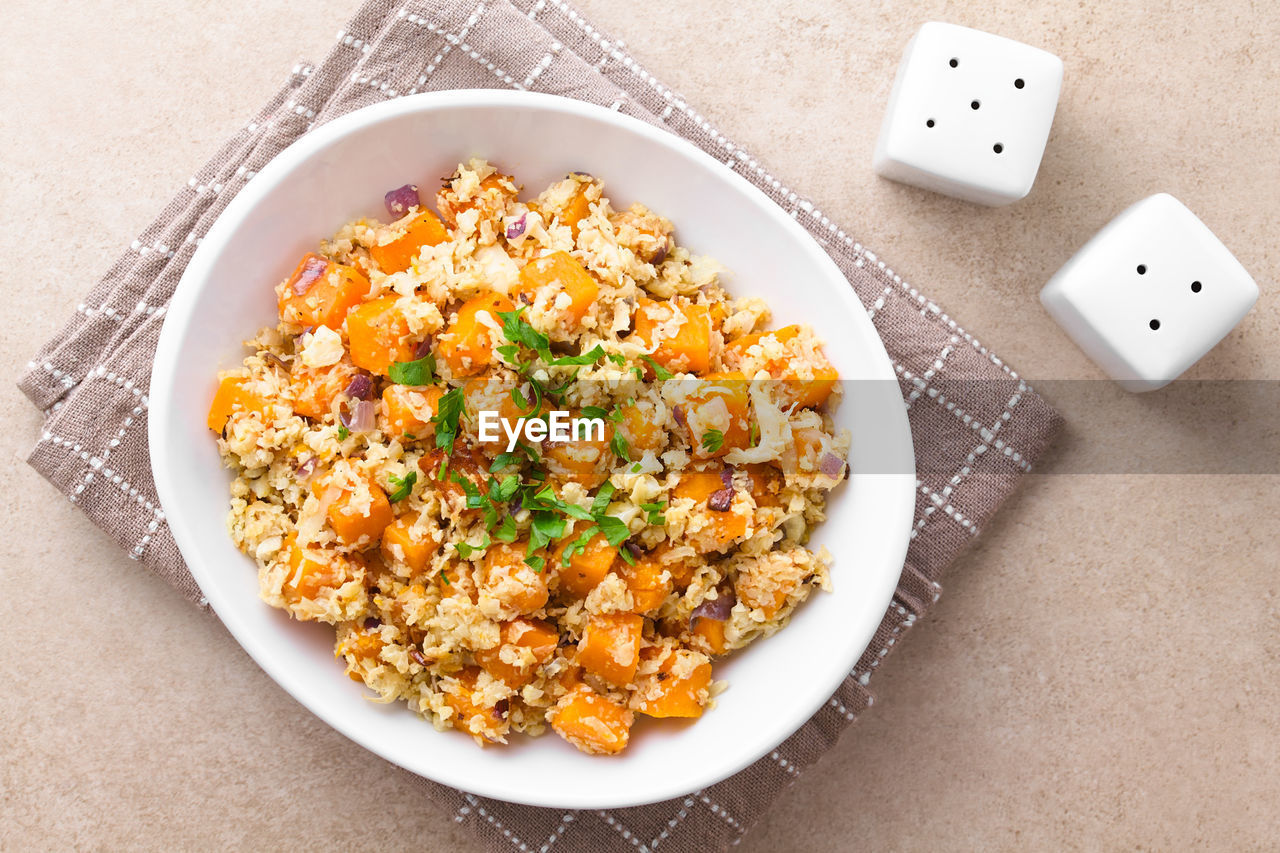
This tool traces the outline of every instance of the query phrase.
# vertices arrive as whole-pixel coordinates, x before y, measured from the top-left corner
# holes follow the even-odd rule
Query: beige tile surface
[[[741,850],[1271,847],[1279,836],[1280,580],[1277,459],[1257,460],[1268,475],[1074,474],[1092,450],[1143,434],[1151,417],[1182,470],[1214,448],[1213,429],[1259,416],[1237,402],[1206,411],[1194,400],[1144,401],[1100,383],[1088,398],[1061,392],[1070,430],[1057,454],[951,573],[942,602],[878,676],[878,704],[773,807]],[[1167,0],[1097,4],[1020,0],[827,3],[580,0],[579,6],[717,123],[795,183],[1032,380],[1098,376],[1037,305],[1037,288],[1076,247],[1128,202],[1161,189],[1178,195],[1220,234],[1264,288],[1261,303],[1234,334],[1191,372],[1195,378],[1279,379],[1280,159],[1280,6],[1263,0]],[[128,560],[21,461],[40,421],[10,382],[0,386],[8,421],[0,465],[9,505],[0,569],[0,619],[7,641],[0,657],[0,847],[350,846],[472,851],[478,845],[417,795],[398,772],[323,726],[265,677],[220,627]],[[0,330],[0,357],[11,378],[175,187],[261,102],[300,55],[319,59],[355,1],[224,0],[219,5],[108,0],[88,6],[9,0],[0,81],[0,220],[10,238]],[[1040,179],[1028,200],[992,211],[874,179],[867,165],[897,58],[916,25],[931,18],[973,25],[1046,47],[1066,60],[1064,93]]]

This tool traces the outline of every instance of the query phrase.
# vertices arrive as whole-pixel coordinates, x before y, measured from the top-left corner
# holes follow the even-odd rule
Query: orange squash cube
[[[578,662],[588,671],[618,686],[628,685],[634,678],[638,664],[644,621],[641,615],[627,613],[618,613],[590,617],[578,647]]]
[[[290,542],[288,556],[290,572],[282,588],[282,595],[287,602],[295,604],[303,600],[315,600],[325,589],[334,590],[354,578],[352,564],[342,555],[332,551],[317,549],[303,549]]]
[[[685,412],[690,444],[694,458],[711,458],[723,456],[733,449],[747,447],[750,440],[750,426],[751,406],[749,394],[749,382],[743,374],[735,372],[709,373],[705,379],[699,381],[695,392],[688,395]],[[720,432],[721,442],[717,448],[712,442],[704,443],[711,429]]]
[[[384,244],[369,247],[370,256],[379,269],[388,274],[398,273],[409,269],[423,247],[437,245],[450,239],[447,231],[437,216],[429,211],[421,211],[408,223],[403,233]]]
[[[297,414],[314,419],[321,419],[330,414],[334,403],[359,371],[353,365],[345,361],[318,368],[309,368],[298,361],[294,364],[290,379],[290,390],[293,400],[293,409]]]
[[[576,538],[571,535],[566,537],[554,553],[552,563],[559,576],[559,588],[575,598],[585,598],[605,577],[614,563],[617,553],[617,548],[610,545],[604,535],[598,533],[589,540],[584,550],[573,555],[568,566],[563,566],[563,553]]]
[[[643,679],[638,688],[634,705],[640,712],[652,717],[663,718],[696,718],[702,715],[713,668],[700,654],[687,650],[672,650],[661,662],[656,673]]]
[[[802,409],[820,406],[831,394],[839,377],[838,372],[824,358],[802,377],[794,368],[794,364],[800,362],[800,351],[790,344],[800,336],[802,328],[796,324],[776,330],[747,335],[726,343],[723,356],[726,363],[740,367],[750,356],[748,349],[755,344],[773,341],[782,346],[782,354],[767,358],[763,365],[779,382],[779,397],[783,400],[797,403]]]
[[[248,381],[246,377],[228,376],[221,380],[216,391],[207,416],[207,427],[220,434],[233,413],[240,412],[257,412],[264,415],[269,404],[264,398],[246,389],[244,385]]]
[[[399,297],[392,295],[368,301],[353,309],[347,316],[347,325],[351,360],[355,365],[378,375],[387,376],[391,363],[413,361],[416,344],[407,340],[410,333],[407,320],[398,308]]]
[[[710,346],[711,324],[708,307],[682,301],[657,301],[641,298],[638,302],[634,320],[635,334],[651,352],[651,358],[660,365],[675,372],[706,373],[710,367]],[[673,332],[666,329],[677,309],[684,317]],[[664,330],[660,336],[659,328]]]
[[[627,442],[629,447],[641,453],[646,450],[657,451],[663,446],[665,439],[665,432],[650,403],[623,406],[621,410],[621,420],[618,426]]]
[[[593,754],[616,754],[626,748],[629,738],[629,731],[635,717],[630,710],[582,685],[566,694],[549,714],[552,728],[562,737],[581,751]]]
[[[650,555],[643,555],[632,565],[623,565],[619,571],[632,596],[634,604],[634,612],[641,614],[648,614],[659,608],[673,589],[673,580],[669,577],[664,577],[667,568]]]
[[[693,637],[700,638],[708,651],[713,654],[723,654],[726,648],[725,631],[723,621],[705,617],[696,617],[690,625],[690,632]]]
[[[342,484],[331,471],[328,475],[318,477],[313,485],[313,492],[322,499],[336,490],[337,494],[333,495],[327,511],[327,517],[338,538],[346,544],[367,546],[376,543],[381,537],[385,529],[395,518],[385,492],[370,478],[362,478],[362,482],[354,489]]]
[[[599,290],[595,279],[579,262],[566,252],[559,251],[552,254],[535,259],[526,264],[520,271],[520,283],[515,294],[527,296],[530,302],[542,288],[550,287],[553,294],[552,303],[560,293],[566,293],[571,301],[565,310],[573,317],[575,323],[581,320],[596,300]]]
[[[383,390],[382,399],[383,432],[390,436],[411,439],[422,439],[434,436],[435,424],[430,421],[437,412],[439,401],[445,392],[442,388],[435,386],[421,388],[392,384]]]
[[[453,726],[478,738],[491,742],[498,736],[505,734],[509,727],[504,715],[493,706],[484,704],[479,688],[480,667],[470,666],[461,670],[451,679],[446,680],[442,685],[445,703],[455,712],[449,719]]]
[[[384,529],[381,539],[381,551],[388,563],[403,562],[414,574],[423,571],[439,548],[439,536],[433,532],[423,534],[415,533],[414,528],[418,520],[418,513],[408,513],[396,519]]]
[[[690,498],[695,502],[694,513],[706,520],[706,525],[698,529],[694,535],[698,545],[704,546],[706,550],[723,551],[735,540],[746,534],[748,522],[745,517],[733,512],[720,512],[709,509],[707,502],[711,495],[724,487],[719,468],[705,468],[684,471],[672,494],[674,499]]]
[[[282,322],[300,326],[325,326],[334,330],[339,330],[347,314],[370,290],[369,281],[361,272],[353,267],[335,263],[315,253],[309,253],[304,257],[288,280],[280,287],[277,304]]]
[[[483,560],[484,580],[481,586],[481,595],[497,602],[506,610],[522,614],[532,613],[544,607],[550,597],[545,576],[525,563],[526,544],[500,544],[493,545],[485,554]]]
[[[484,370],[492,359],[495,332],[487,325],[478,319],[479,312],[487,312],[496,323],[502,324],[497,314],[514,311],[514,306],[506,296],[495,293],[486,293],[471,298],[458,309],[456,319],[445,333],[440,336],[438,343],[439,356],[452,368],[454,375],[464,376],[473,375]]]
[[[614,455],[611,445],[613,430],[611,425],[605,423],[603,433],[599,438],[594,430],[586,437],[572,438],[568,441],[551,443],[546,447],[543,456],[547,471],[553,481],[559,484],[577,482],[587,489],[592,489],[600,485],[608,478]]]
[[[587,197],[587,189],[592,184],[588,181],[579,181],[574,193],[559,216],[560,224],[569,225],[575,242],[579,236],[581,221],[589,216],[591,204]]]
[[[520,618],[503,623],[500,632],[500,643],[492,649],[474,651],[475,661],[495,678],[499,679],[513,689],[518,689],[531,681],[537,669],[552,658],[558,646],[559,637],[555,628],[548,623],[538,620]]]

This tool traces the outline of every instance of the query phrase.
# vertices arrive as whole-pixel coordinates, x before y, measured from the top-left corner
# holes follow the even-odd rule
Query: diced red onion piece
[[[733,590],[720,589],[717,599],[707,599],[700,603],[691,613],[691,627],[698,618],[706,618],[721,621],[726,621],[736,603],[736,596]]]
[[[261,354],[264,359],[274,364],[287,372],[289,371],[288,365],[278,356],[268,351],[262,351]]]
[[[514,239],[524,234],[527,226],[527,215],[521,215],[518,219],[506,228],[505,235],[507,239]]]
[[[494,703],[493,710],[494,714],[500,719],[505,719],[508,713],[510,704],[509,699],[503,698]]]
[[[633,558],[639,558],[644,553],[644,549],[637,543],[628,540],[623,545]]]
[[[329,267],[329,261],[319,256],[309,256],[303,266],[292,286],[293,292],[297,295],[304,295],[325,273]]]
[[[687,427],[687,422],[684,410],[680,405],[673,406],[673,416],[677,423],[682,427]]]
[[[423,358],[429,354],[431,349],[432,340],[428,337],[421,341],[415,346],[414,353],[415,360]]]
[[[717,512],[728,512],[731,508],[734,496],[734,490],[731,488],[725,488],[713,492],[708,499],[707,504],[708,508]]]
[[[361,373],[357,373],[351,380],[344,391],[345,396],[353,399],[368,400],[371,398],[373,391],[373,384],[371,379],[367,374]]]
[[[355,403],[350,412],[340,413],[340,421],[353,433],[369,432],[374,428],[375,420],[375,405],[372,401],[360,400]]]
[[[670,238],[664,238],[663,243],[659,249],[654,254],[650,261],[654,266],[662,264],[666,259],[670,246]]]
[[[381,626],[381,621],[374,617],[369,617],[364,620],[363,626],[364,630],[369,631],[375,630]]]
[[[425,667],[428,666],[427,658],[416,648],[414,648],[409,651],[410,658],[421,666]]]
[[[732,465],[725,465],[721,471],[721,481],[725,489],[733,489],[733,479],[735,471]]]
[[[397,219],[404,216],[410,209],[421,205],[418,187],[409,183],[385,193],[384,204],[389,214]]]
[[[819,471],[829,477],[839,479],[845,467],[845,460],[835,454],[827,451],[821,458],[819,462]]]
[[[317,457],[311,456],[299,464],[295,469],[295,475],[298,479],[303,481],[307,480],[314,474],[317,464]]]

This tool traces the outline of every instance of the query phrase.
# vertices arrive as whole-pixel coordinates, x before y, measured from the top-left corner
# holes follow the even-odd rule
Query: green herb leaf
[[[636,559],[626,547],[621,547],[618,552],[619,556],[630,566],[634,566],[636,563]]]
[[[451,454],[457,436],[459,425],[459,420],[465,409],[465,401],[462,387],[458,387],[446,392],[437,403],[437,413],[429,420],[436,425],[435,432],[436,446]]]
[[[411,386],[423,386],[431,384],[435,380],[436,362],[433,354],[429,353],[423,357],[413,361],[391,363],[388,373],[389,378],[393,383]]]
[[[626,357],[617,353],[611,353],[607,355],[608,360],[620,366],[626,364]]]
[[[702,435],[701,442],[703,449],[714,454],[722,448],[724,441],[724,435],[720,430],[714,429],[709,429]]]
[[[389,476],[389,482],[397,488],[388,496],[388,500],[393,503],[405,499],[410,495],[413,486],[417,480],[417,472],[410,471],[402,478],[392,475]]]
[[[581,409],[581,415],[585,418],[602,420],[610,416],[607,410],[598,406],[586,406]]]
[[[341,441],[345,441],[350,435],[350,430],[344,425],[339,424],[338,429],[338,436]]]
[[[508,514],[493,532],[493,539],[507,543],[513,543],[517,537],[518,531],[514,519]]]
[[[490,536],[486,533],[480,545],[473,546],[465,542],[455,543],[453,546],[462,559],[470,559],[473,554],[482,553],[490,547],[491,543]]]
[[[525,309],[523,306],[512,312],[498,312],[498,316],[503,322],[503,336],[513,344],[525,346],[540,354],[545,351],[549,351],[549,338],[536,330],[521,316]]]
[[[603,515],[597,517],[596,521],[609,544],[616,547],[628,538],[630,534],[627,525],[622,520],[612,516]]]
[[[610,443],[611,450],[619,458],[629,461],[629,445],[624,435],[619,431],[615,431]]]
[[[529,555],[525,557],[524,562],[536,572],[541,573],[545,565],[545,557],[538,555]]]
[[[567,567],[571,564],[572,557],[585,551],[586,546],[595,535],[600,532],[600,528],[596,525],[591,525],[582,531],[580,535],[571,543],[565,547],[561,557],[561,566]]]
[[[630,469],[631,473],[639,473],[642,469],[643,465],[639,462],[634,463]]]
[[[649,355],[641,355],[641,358],[648,363],[653,370],[655,377],[659,380],[665,380],[673,378],[674,374],[660,365]]]
[[[549,365],[554,366],[577,365],[588,365],[596,363],[606,354],[601,345],[598,344],[589,351],[576,356],[566,356],[554,358],[547,361]]]
[[[753,447],[757,446],[759,439],[759,427],[758,423],[753,421],[750,425],[749,442],[749,447]]]
[[[593,516],[602,514],[607,508],[616,489],[610,481],[605,481],[601,486],[594,499],[590,511]]]

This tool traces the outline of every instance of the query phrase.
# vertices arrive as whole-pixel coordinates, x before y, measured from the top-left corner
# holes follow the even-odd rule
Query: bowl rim
[[[554,789],[530,790],[472,778],[447,763],[411,767],[407,757],[373,745],[339,714],[304,697],[303,677],[271,662],[271,653],[239,616],[234,601],[224,597],[215,584],[202,584],[210,569],[204,562],[184,513],[170,511],[181,504],[179,484],[172,480],[165,462],[173,453],[171,437],[161,424],[180,361],[178,357],[200,286],[209,280],[210,269],[243,218],[267,195],[301,165],[352,132],[414,112],[483,107],[532,108],[613,125],[682,156],[749,197],[764,210],[773,225],[786,232],[835,281],[839,281],[855,303],[852,334],[869,336],[880,346],[872,348],[879,379],[897,381],[893,366],[870,319],[842,272],[809,232],[764,192],[723,163],[674,133],[622,113],[572,98],[513,90],[462,89],[409,95],[352,111],[306,133],[271,159],[235,196],[208,230],[183,273],[166,310],[150,379],[148,423],[149,455],[159,499],[176,544],[209,606],[243,649],[267,675],[311,713],[355,743],[414,774],[471,794],[527,805],[577,810],[631,807],[688,795],[732,776],[775,749],[828,703],[872,642],[880,621],[863,627],[847,646],[858,651],[824,683],[816,684],[795,714],[768,728],[770,736],[711,770],[674,775],[664,784],[650,779],[639,796],[601,785],[599,791],[568,797]],[[915,467],[906,472],[856,475],[891,480],[896,503],[892,511],[901,521],[882,531],[899,566],[904,564],[915,512]],[[872,597],[890,607],[901,571],[883,571]],[[904,407],[896,417],[910,444],[910,428]]]

